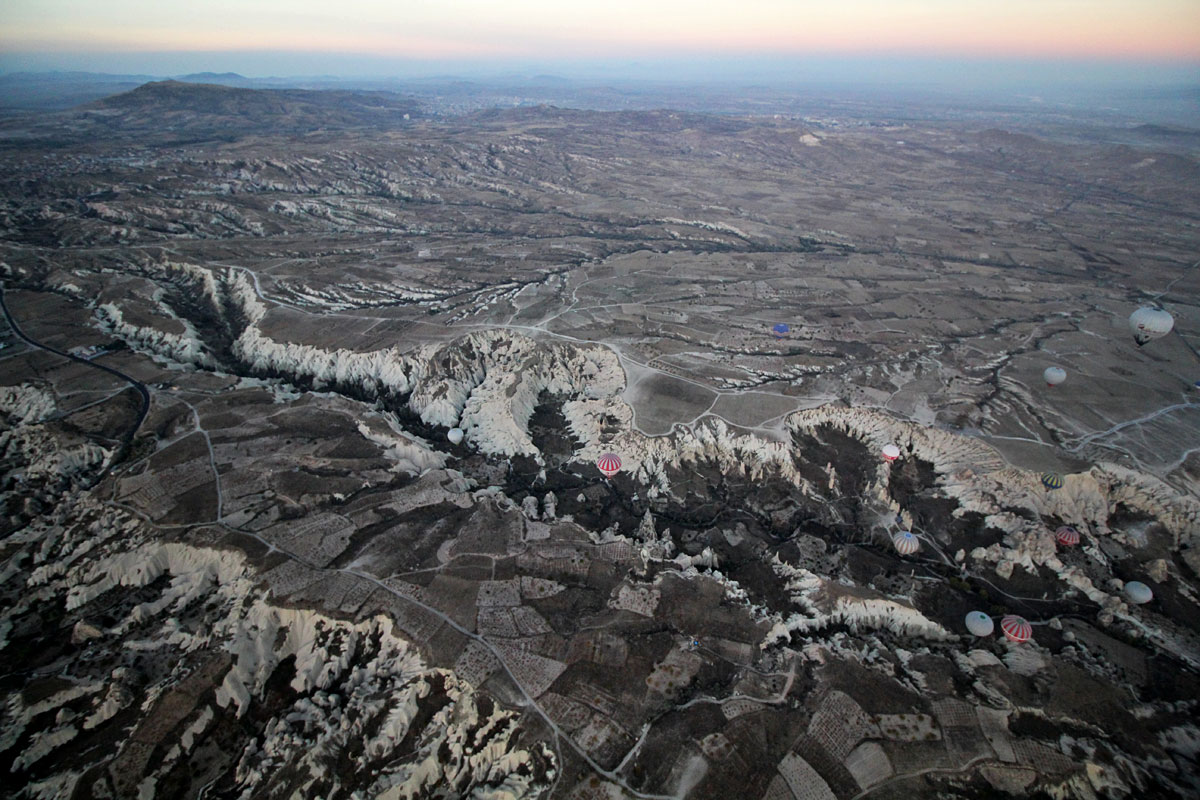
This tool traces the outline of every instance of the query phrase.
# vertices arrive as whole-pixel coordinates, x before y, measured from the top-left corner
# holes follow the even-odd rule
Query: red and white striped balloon
[[[1021,643],[1028,641],[1031,637],[1032,633],[1032,629],[1029,623],[1022,617],[1014,615],[1007,615],[1001,619],[1001,627],[1007,639],[1012,642]]]
[[[1061,526],[1056,530],[1055,535],[1056,541],[1060,544],[1066,546],[1073,546],[1078,544],[1080,540],[1080,535],[1077,529],[1072,526]]]
[[[597,462],[598,469],[607,477],[611,477],[619,472],[621,467],[622,462],[618,455],[611,453],[607,453],[600,456]]]
[[[921,546],[918,537],[910,531],[899,531],[892,536],[893,545],[899,554],[903,555],[908,555],[917,552]]]

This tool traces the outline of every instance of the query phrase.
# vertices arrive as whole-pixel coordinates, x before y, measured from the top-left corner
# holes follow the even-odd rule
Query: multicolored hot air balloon
[[[458,427],[453,427],[447,433],[447,439],[454,445],[460,444],[463,440],[464,436],[464,431]]]
[[[965,618],[965,624],[969,632],[973,635],[979,637],[990,636],[994,630],[994,623],[991,617],[984,612],[976,610],[968,613]]]
[[[1129,601],[1135,604],[1144,604],[1150,602],[1153,598],[1153,592],[1150,587],[1139,581],[1128,581],[1124,587],[1124,591]]]
[[[1056,528],[1055,535],[1056,540],[1060,545],[1067,546],[1076,546],[1080,541],[1080,535],[1078,530],[1074,526],[1067,525]]]
[[[1053,491],[1061,488],[1064,484],[1063,478],[1060,474],[1052,472],[1044,472],[1041,476],[1041,482],[1046,489]]]
[[[1053,387],[1063,383],[1067,377],[1066,371],[1059,367],[1055,366],[1049,366],[1044,371],[1043,376],[1048,386]]]
[[[897,552],[902,555],[909,555],[917,552],[920,548],[920,542],[918,537],[910,531],[898,531],[893,535],[892,540],[894,546]]]
[[[781,339],[785,335],[790,332],[790,326],[785,323],[777,323],[772,327],[772,331],[777,339]]]
[[[882,454],[884,459],[889,462],[893,462],[900,456],[901,452],[898,446],[894,444],[887,444],[882,449]]]
[[[1156,307],[1142,307],[1133,312],[1129,319],[1130,328],[1136,342],[1139,347],[1152,340],[1163,337],[1172,330],[1174,322],[1172,315],[1164,309]]]
[[[597,459],[597,466],[601,473],[610,478],[620,471],[622,462],[619,456],[613,453],[605,453]]]
[[[1032,629],[1029,623],[1022,617],[1014,615],[1006,615],[1001,620],[1001,627],[1007,639],[1012,642],[1021,643],[1028,641],[1031,637],[1032,633]]]

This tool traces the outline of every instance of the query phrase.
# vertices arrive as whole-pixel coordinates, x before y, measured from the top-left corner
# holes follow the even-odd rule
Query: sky
[[[853,60],[886,64],[1075,64],[1080,69],[1164,70],[1171,74],[1197,76],[1200,65],[1200,0],[716,0],[262,0],[3,0],[0,4],[0,69],[67,69],[168,74],[202,70],[239,72],[251,76],[294,74],[376,75],[441,70],[454,66],[543,68],[561,73],[618,64],[651,78],[665,63],[717,70],[799,60]]]

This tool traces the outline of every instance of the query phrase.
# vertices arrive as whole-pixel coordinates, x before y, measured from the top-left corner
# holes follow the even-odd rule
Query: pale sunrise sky
[[[211,64],[211,69],[238,69],[237,53],[269,66],[271,53],[311,56],[312,72],[322,71],[322,60],[349,56],[387,61],[487,61],[770,56],[838,56],[1024,59],[1083,59],[1118,62],[1200,63],[1200,0],[740,0],[362,0],[154,0],[6,0],[0,4],[0,53],[78,69],[82,58],[137,67],[139,57],[166,58],[224,53],[225,62]]]

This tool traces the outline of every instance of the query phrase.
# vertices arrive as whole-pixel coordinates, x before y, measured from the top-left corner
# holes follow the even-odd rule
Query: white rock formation
[[[238,332],[232,352],[253,370],[382,398],[401,399],[428,424],[463,427],[473,447],[495,456],[540,456],[529,435],[528,421],[544,392],[564,399],[563,411],[573,435],[584,443],[575,458],[586,464],[610,449],[621,454],[624,472],[647,485],[650,498],[671,492],[670,475],[705,461],[725,474],[755,481],[771,473],[808,493],[816,493],[796,469],[791,445],[734,433],[722,420],[711,418],[663,437],[646,438],[632,429],[632,411],[619,396],[626,381],[615,353],[606,347],[539,341],[507,329],[475,332],[447,344],[428,345],[411,352],[388,349],[362,353],[270,339],[260,330],[267,311],[247,273],[233,269],[223,273],[175,266],[167,267],[195,283]],[[1127,608],[1113,590],[1098,587],[1080,570],[1065,567],[1041,518],[1056,517],[1087,528],[1092,538],[1117,535],[1108,527],[1108,516],[1119,503],[1154,515],[1174,534],[1175,545],[1191,554],[1200,524],[1200,500],[1183,496],[1159,481],[1115,465],[1101,463],[1088,472],[1066,475],[1060,491],[1045,491],[1038,474],[1009,467],[992,448],[977,439],[902,421],[870,410],[830,405],[792,413],[785,422],[791,432],[813,432],[826,425],[860,440],[872,454],[891,442],[906,456],[931,463],[942,494],[958,501],[957,515],[975,511],[1002,534],[999,542],[964,555],[963,569],[987,566],[1004,579],[1017,570],[1049,569],[1059,576],[1063,591],[1077,591],[1101,605],[1101,622],[1128,615]],[[903,606],[848,602],[839,615],[936,637],[943,633],[907,616]],[[891,467],[880,458],[869,491],[882,507],[904,514],[885,492]],[[177,341],[145,344],[182,353],[195,353]],[[412,450],[403,452],[413,468],[427,468]]]
[[[488,718],[480,719],[473,689],[445,670],[431,670],[385,616],[375,615],[356,621],[337,619],[320,612],[273,603],[240,553],[159,540],[125,511],[99,505],[85,495],[73,495],[69,506],[10,538],[10,544],[37,548],[42,565],[28,575],[26,592],[5,617],[28,613],[47,598],[60,597],[68,609],[86,614],[93,603],[112,609],[111,592],[143,589],[147,599],[126,607],[122,617],[80,646],[103,644],[154,655],[175,665],[149,686],[141,686],[131,670],[121,667],[96,682],[82,683],[30,704],[17,693],[8,697],[0,746],[13,746],[32,719],[67,704],[90,703],[79,716],[62,711],[55,725],[38,732],[14,758],[14,769],[24,771],[74,739],[81,730],[93,730],[132,705],[147,713],[189,673],[190,653],[203,660],[222,650],[230,655],[211,706],[202,706],[167,749],[161,770],[167,770],[203,737],[220,708],[241,717],[265,698],[266,683],[285,660],[293,664],[291,687],[300,697],[266,725],[264,747],[247,750],[237,768],[238,788],[248,794],[268,791],[278,776],[287,781],[300,772],[303,784],[322,794],[335,791],[340,777],[333,767],[346,751],[356,751],[355,784],[374,781],[374,796],[429,784],[465,786],[489,782],[518,797],[536,794],[553,775],[554,754],[542,745],[518,744],[518,715],[491,705]],[[419,703],[435,685],[452,701],[418,731],[410,731]],[[411,732],[419,754],[395,751]],[[362,751],[349,747],[369,730],[373,731]],[[438,761],[443,746],[451,747],[454,757]],[[143,787],[153,787],[157,773],[143,779]]]
[[[911,606],[871,593],[850,593],[843,587],[805,569],[797,569],[776,559],[773,566],[777,574],[785,581],[794,603],[803,610],[785,618],[774,614],[774,624],[761,645],[765,648],[781,642],[792,642],[795,635],[802,636],[843,624],[853,631],[867,631],[885,629],[902,636],[947,642],[955,636]]]
[[[42,421],[56,411],[56,402],[53,395],[28,382],[17,385],[0,387],[0,414],[8,417],[11,425],[26,425]]]
[[[0,501],[6,501],[10,493],[22,493],[27,497],[36,497],[53,504],[65,491],[90,479],[108,463],[114,452],[97,444],[91,440],[69,435],[38,423],[50,417],[57,409],[54,397],[29,383],[0,389],[0,459],[7,468],[6,480],[11,482],[9,492],[0,492]]]
[[[360,421],[357,426],[360,433],[367,439],[383,448],[385,457],[393,462],[392,471],[401,472],[419,476],[430,470],[443,468],[448,460],[446,455],[431,448],[424,442],[393,429],[385,430],[380,426],[368,424]]]

